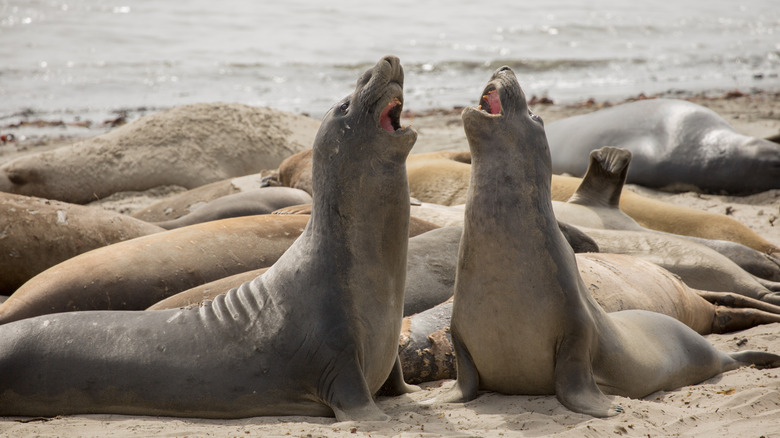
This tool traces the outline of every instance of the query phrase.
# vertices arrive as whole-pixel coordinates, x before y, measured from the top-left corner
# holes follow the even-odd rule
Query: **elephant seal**
[[[169,230],[199,223],[227,218],[245,216],[267,214],[284,207],[311,202],[311,196],[303,190],[286,187],[267,187],[259,189],[223,196],[196,207],[189,213],[174,219],[154,223],[156,225]]]
[[[780,366],[780,356],[764,352],[726,354],[715,349],[695,331],[669,316],[646,311],[630,310],[608,314],[592,299],[577,269],[574,253],[561,235],[551,207],[551,160],[542,120],[530,112],[514,73],[507,67],[498,68],[483,92],[479,108],[467,107],[462,115],[473,162],[456,275],[451,328],[458,374],[455,384],[441,401],[467,401],[476,397],[479,388],[509,394],[554,394],[563,405],[576,412],[602,417],[619,414],[623,409],[603,393],[637,397],[702,381],[720,373],[743,365]]]
[[[732,294],[701,291],[691,289],[671,273],[655,265],[632,256],[613,254],[577,254],[577,264],[584,283],[595,300],[608,313],[631,309],[648,310],[673,317],[703,335],[711,333],[726,333],[745,329],[761,324],[767,324],[780,321],[780,307]],[[407,382],[416,384],[436,380],[456,378],[455,359],[450,332],[452,302],[448,301],[423,312],[404,318],[399,346],[399,352],[404,376]]]
[[[591,151],[588,169],[579,186],[568,202],[552,201],[556,218],[576,226],[601,229],[660,232],[643,227],[621,210],[619,204],[632,155],[627,149],[611,147],[604,147]],[[771,283],[780,279],[780,259],[735,242],[699,238],[691,236],[685,236],[690,240],[715,250],[728,258],[741,268],[759,278],[759,282],[773,288]]]
[[[169,296],[207,282],[241,272],[272,265],[289,248],[302,232],[309,217],[262,215],[226,219],[194,225],[138,238],[95,249],[64,261],[40,273],[21,286],[0,308],[0,324],[45,314],[83,310],[141,310]]]
[[[553,163],[553,172],[582,176],[587,166],[586,156],[592,150],[605,145],[616,145],[630,150],[633,155],[632,170],[626,182],[669,191],[698,191],[721,194],[745,195],[780,188],[780,145],[768,140],[748,136],[738,133],[714,111],[688,101],[671,99],[650,99],[627,103],[590,113],[559,120],[550,124],[547,132]]]
[[[251,174],[265,168],[275,168],[287,156],[310,146],[319,123],[313,119],[266,108],[256,108],[239,104],[202,103],[178,107],[146,116],[103,135],[53,150],[21,157],[0,167],[0,191],[83,204],[122,191],[139,191],[163,185],[175,185],[192,188],[230,177]]]
[[[163,229],[128,216],[100,209],[51,200],[4,193],[0,193],[0,294],[9,295],[31,278],[43,271],[61,262],[88,251],[115,243],[164,231]]]
[[[200,186],[163,199],[131,214],[135,218],[150,222],[161,222],[178,218],[191,212],[201,205],[225,196],[260,189],[262,181],[262,172],[238,177],[226,179]]]
[[[398,58],[385,57],[358,80],[355,92],[327,112],[314,143],[314,205],[311,219],[301,237],[264,275],[199,308],[150,312],[76,312],[27,319],[0,327],[0,415],[46,416],[81,413],[103,413],[221,418],[280,415],[336,416],[337,420],[387,420],[371,397],[393,372],[396,391],[411,390],[402,381],[396,343],[400,332],[406,257],[409,195],[404,161],[416,138],[416,131],[400,126],[403,74]]]

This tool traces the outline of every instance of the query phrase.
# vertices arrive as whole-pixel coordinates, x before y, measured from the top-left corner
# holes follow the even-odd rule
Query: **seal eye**
[[[531,119],[543,125],[544,123],[540,116],[534,113],[529,110],[528,113]]]
[[[339,108],[341,110],[339,111],[345,112],[349,107],[349,101],[342,103]]]

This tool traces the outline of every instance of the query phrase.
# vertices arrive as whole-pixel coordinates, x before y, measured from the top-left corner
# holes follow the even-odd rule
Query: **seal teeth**
[[[394,97],[383,109],[380,115],[380,126],[387,131],[392,132],[401,129],[400,120],[400,115],[402,107],[402,102],[398,97]]]
[[[485,92],[482,96],[478,108],[490,114],[499,114],[501,111],[501,104],[500,97],[497,90],[494,88]]]

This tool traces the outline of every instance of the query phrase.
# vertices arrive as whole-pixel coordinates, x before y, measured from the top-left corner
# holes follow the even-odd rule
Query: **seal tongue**
[[[493,89],[483,96],[483,100],[484,99],[488,105],[488,112],[491,114],[499,114],[501,111],[501,101],[499,96],[497,90]]]
[[[389,114],[392,109],[397,106],[401,104],[400,100],[398,98],[394,98],[382,111],[380,115],[380,126],[387,131],[394,132],[395,130],[392,119]]]

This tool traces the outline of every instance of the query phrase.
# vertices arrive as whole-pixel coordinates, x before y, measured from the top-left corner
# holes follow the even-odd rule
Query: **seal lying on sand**
[[[308,217],[264,215],[227,219],[199,224],[129,240],[90,251],[69,259],[43,271],[22,285],[0,308],[0,324],[45,314],[86,310],[141,310],[169,296],[206,282],[248,270],[269,266],[276,262],[300,235],[307,223]]]
[[[196,208],[201,205],[225,196],[261,189],[262,173],[257,173],[248,175],[226,179],[200,186],[163,199],[131,214],[135,218],[150,222],[162,222],[178,218],[192,212]]]
[[[780,254],[780,249],[740,222],[728,216],[676,205],[653,199],[628,190],[622,192],[620,203],[622,210],[644,227],[666,232],[709,239],[737,242],[767,254]],[[411,195],[421,201],[450,206],[464,204],[470,173],[469,159],[464,151],[455,156],[442,153],[438,155],[422,154],[423,159],[417,160],[408,169]],[[278,172],[282,185],[303,188],[307,185],[309,162],[304,151],[282,163]],[[552,200],[566,202],[581,184],[581,178],[552,175]]]
[[[684,100],[664,99],[649,99],[623,104],[591,113],[568,118],[551,123],[547,129],[554,173],[567,173],[577,176],[584,175],[588,163],[585,158],[590,151],[605,145],[614,145],[629,149],[633,155],[632,170],[626,182],[671,191],[686,191],[691,190],[715,193],[750,194],[780,188],[780,145],[770,141],[740,134],[715,112],[707,108]]]
[[[603,147],[591,152],[588,169],[580,185],[570,199],[564,203],[553,200],[553,206],[556,218],[576,226],[601,229],[660,232],[643,227],[620,210],[619,203],[631,159],[631,152],[626,149],[611,147]],[[766,286],[772,287],[771,282],[780,280],[780,259],[735,242],[697,238],[687,235],[687,239],[708,247],[724,255],[746,271],[756,276],[767,280]]]
[[[256,108],[238,104],[203,103],[183,106],[146,116],[103,135],[50,151],[24,156],[0,167],[0,191],[41,197],[82,204],[122,191],[139,191],[163,185],[175,185],[192,188],[233,176],[247,175],[263,169],[276,167],[286,157],[311,145],[319,123],[314,119],[264,108]]]
[[[652,312],[633,310],[608,314],[592,299],[578,272],[574,256],[557,227],[550,200],[551,164],[542,121],[530,112],[516,77],[507,66],[498,69],[484,91],[480,109],[467,107],[462,114],[473,161],[463,236],[459,252],[451,325],[458,372],[456,384],[442,401],[466,401],[475,398],[479,388],[509,394],[554,394],[570,410],[597,416],[611,416],[623,411],[603,393],[637,397],[698,382],[743,365],[780,366],[780,356],[764,352],[723,353],[716,350],[700,335],[674,318]]]
[[[388,418],[375,406],[372,396],[394,370],[396,390],[408,390],[401,377],[396,351],[401,322],[410,201],[404,163],[417,135],[412,129],[400,127],[403,72],[397,58],[387,56],[359,79],[354,93],[337,104],[326,116],[315,140],[314,181],[316,192],[311,220],[300,238],[267,273],[207,305],[195,309],[152,312],[80,312],[27,319],[0,327],[0,415],[54,415],[74,413],[103,413],[228,418],[268,415],[335,415],[338,420],[375,420]]]
[[[227,218],[254,215],[269,214],[278,209],[289,206],[311,202],[311,197],[306,191],[287,187],[266,187],[266,188],[237,193],[220,197],[199,206],[189,213],[174,219],[154,223],[156,225],[169,230],[199,223]]]
[[[4,193],[0,193],[0,294],[10,294],[31,278],[48,268],[82,253],[111,244],[163,231],[160,227],[120,214],[100,209],[50,200]]]
[[[301,233],[309,219],[309,215],[286,216],[274,215],[259,215],[224,219],[188,226],[104,247],[73,257],[40,273],[21,286],[6,303],[0,304],[0,324],[45,314],[85,310],[142,310],[159,301],[188,289],[231,275],[270,266],[288,249]],[[409,233],[417,235],[438,227],[434,224],[414,219],[410,221]],[[595,245],[591,239],[583,234],[577,238]],[[230,287],[237,287],[241,282]]]
[[[451,226],[432,230],[410,238],[407,254],[407,265],[406,286],[404,298],[404,317],[424,311],[452,297],[458,248],[462,231],[462,226]],[[213,299],[220,294],[262,274],[268,268],[262,268],[237,274],[197,286],[169,297],[151,306],[146,310],[156,310],[177,308],[200,304],[204,301]],[[575,252],[597,252],[598,248],[593,240],[575,228],[559,222],[560,229]]]

